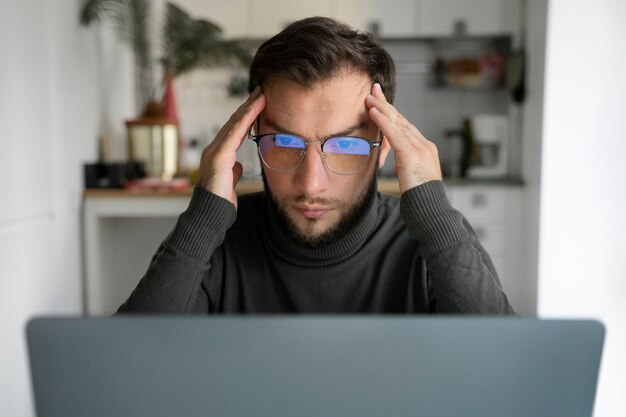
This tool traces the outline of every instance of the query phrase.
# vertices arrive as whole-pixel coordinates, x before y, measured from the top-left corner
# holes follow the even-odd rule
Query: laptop
[[[492,417],[591,417],[605,330],[600,322],[508,318],[389,316],[296,316],[146,317],[128,316],[111,318],[38,318],[28,322],[27,335],[37,417],[44,417],[344,417],[469,416]]]

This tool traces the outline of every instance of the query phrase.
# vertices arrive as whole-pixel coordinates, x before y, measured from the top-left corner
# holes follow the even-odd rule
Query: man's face
[[[339,175],[327,169],[323,162],[320,143],[309,144],[305,158],[297,169],[286,172],[275,171],[263,165],[266,184],[273,199],[289,228],[306,244],[314,246],[332,241],[337,234],[338,229],[345,228],[362,206],[376,174],[377,164],[382,165],[389,149],[386,140],[382,148],[373,148],[365,168],[355,175]],[[272,133],[288,133],[300,136],[308,142],[322,141],[330,137],[343,135],[356,136],[372,141],[377,141],[379,131],[368,115],[365,99],[371,90],[372,82],[367,76],[351,72],[345,72],[330,80],[321,82],[307,89],[293,82],[280,78],[269,80],[263,87],[267,105],[259,118],[259,134]]]

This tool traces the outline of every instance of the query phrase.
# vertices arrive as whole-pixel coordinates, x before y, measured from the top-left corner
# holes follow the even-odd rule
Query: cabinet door
[[[461,212],[474,228],[479,236],[490,242],[491,249],[503,254],[516,253],[520,245],[519,241],[521,225],[522,188],[518,187],[492,186],[460,186],[458,187],[449,187],[448,195],[452,206]]]
[[[368,31],[372,30],[372,24],[377,23],[380,37],[389,37],[414,36],[417,34],[416,19],[416,0],[334,0],[331,4],[331,12],[333,17],[350,25],[356,29],[363,31]]]
[[[472,186],[453,187],[453,198],[452,202],[455,207],[463,213],[466,218],[471,221],[478,220],[486,220],[499,223],[507,221],[514,215],[517,195],[516,190],[508,187]]]
[[[314,16],[330,16],[330,0],[301,1],[285,0],[249,0],[250,21],[249,36],[255,38],[268,38],[279,32],[292,22],[302,18]]]
[[[464,21],[466,25],[466,34],[471,35],[499,35],[512,33],[513,27],[515,4],[518,0],[420,0],[420,7],[418,11],[419,31],[422,36],[451,36],[454,32],[455,21]]]

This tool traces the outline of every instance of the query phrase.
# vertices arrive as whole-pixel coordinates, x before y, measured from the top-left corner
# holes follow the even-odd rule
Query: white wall
[[[536,299],[537,289],[539,228],[539,207],[541,179],[541,155],[543,120],[543,110],[547,9],[548,0],[534,0],[526,2],[526,31],[525,36],[526,68],[526,95],[523,107],[523,121],[522,130],[523,140],[522,171],[525,184],[523,192],[523,222],[524,240],[526,244],[523,255],[525,272],[527,281],[525,288],[529,291],[525,294],[525,299],[532,303],[529,307],[529,311],[537,311]]]
[[[550,0],[548,19],[541,181],[538,313],[544,317],[594,317],[603,321],[608,328],[595,411],[595,417],[626,416],[626,398],[623,394],[626,386],[626,76],[626,2],[619,0]]]
[[[132,97],[122,91],[110,91],[111,101],[104,107],[99,86],[103,79],[118,76],[116,72],[132,74],[125,66],[124,58],[108,71],[101,71],[97,54],[98,48],[106,48],[110,55],[120,55],[118,47],[99,40],[95,31],[80,27],[78,21],[80,0],[52,2],[46,0],[0,1],[0,176],[3,186],[0,201],[0,416],[25,417],[33,415],[24,328],[27,319],[38,314],[76,314],[82,312],[82,298],[79,219],[82,184],[81,163],[96,158],[96,141],[99,131],[105,129],[101,124],[101,115],[111,114],[113,119],[125,111],[132,110]],[[122,76],[113,88],[123,88],[125,82]]]

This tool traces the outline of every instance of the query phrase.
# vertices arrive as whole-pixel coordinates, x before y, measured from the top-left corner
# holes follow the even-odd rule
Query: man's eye
[[[278,136],[277,141],[280,146],[287,146],[292,142],[292,138],[286,137],[279,137]]]
[[[299,137],[291,135],[281,134],[276,134],[274,137],[274,146],[281,148],[295,148],[299,149],[304,148],[304,142]]]
[[[347,140],[343,140],[339,141],[339,147],[344,150],[348,149],[352,146],[352,142]]]

